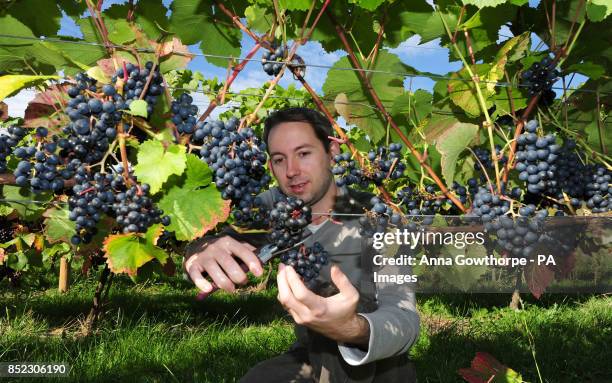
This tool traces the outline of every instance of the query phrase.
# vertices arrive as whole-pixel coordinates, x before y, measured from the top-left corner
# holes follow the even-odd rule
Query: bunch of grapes
[[[0,134],[0,173],[3,173],[7,171],[7,165],[6,160],[8,156],[12,153],[14,147],[16,147],[21,140],[26,136],[26,132],[23,128],[15,126],[10,126],[7,130],[7,134]]]
[[[336,184],[339,186],[348,186],[356,184],[364,188],[366,188],[369,184],[368,178],[366,177],[361,169],[357,167],[356,161],[351,159],[351,155],[348,151],[334,156],[335,165],[332,169],[332,173],[337,176],[339,176],[336,180]]]
[[[528,87],[528,93],[529,97],[533,97],[538,94],[541,94],[541,101],[547,105],[549,105],[555,97],[555,92],[551,90],[555,81],[556,81],[560,74],[549,55],[541,60],[541,62],[532,64],[532,66],[522,74],[522,86]]]
[[[280,260],[285,264],[294,268],[299,275],[300,275],[307,286],[312,289],[315,285],[314,281],[317,277],[322,267],[328,263],[328,253],[319,242],[314,242],[313,246],[307,247],[303,245],[297,249],[291,249],[281,255]]]
[[[593,213],[604,213],[612,210],[612,202],[611,198],[612,194],[612,187],[611,183],[612,179],[612,171],[611,171],[600,165],[591,166],[590,172],[585,187],[585,197],[588,198],[586,202],[587,207],[592,210]]]
[[[515,167],[519,174],[518,178],[522,181],[527,181],[527,190],[529,193],[536,194],[542,193],[549,189],[556,187],[557,181],[554,180],[557,167],[555,163],[561,148],[556,143],[556,137],[550,134],[544,137],[538,137],[536,133],[538,124],[536,120],[530,120],[525,127],[526,132],[520,135],[517,140],[518,148],[516,155],[517,162]]]
[[[80,166],[76,172],[75,181],[77,182],[73,187],[73,195],[69,197],[68,202],[70,211],[69,215],[69,219],[76,222],[76,233],[71,239],[71,243],[75,245],[82,243],[89,243],[94,235],[97,233],[97,225],[104,213],[108,213],[110,205],[114,202],[115,196],[110,186],[114,176],[110,174],[95,173],[92,178],[84,166]]]
[[[474,169],[481,172],[488,169],[494,169],[494,165],[491,154],[491,151],[485,148],[478,147],[474,148],[474,153],[479,160],[474,164]],[[501,146],[495,144],[496,155],[498,159],[498,164],[502,167],[507,161],[507,157],[502,154],[501,150]],[[483,167],[485,168],[483,171]]]
[[[111,187],[115,190],[114,201],[111,207],[111,214],[115,216],[117,222],[122,229],[122,233],[144,233],[151,225],[160,223],[165,226],[170,225],[170,217],[164,214],[163,210],[156,207],[149,195],[150,186],[147,184],[140,184],[134,183],[128,187],[122,176],[116,176],[111,183]]]
[[[290,248],[302,240],[304,228],[312,221],[312,216],[310,207],[305,205],[302,200],[292,197],[287,197],[286,200],[282,200],[276,203],[275,207],[269,212],[270,227],[271,231],[268,239],[280,249]]]
[[[360,227],[359,232],[362,236],[371,237],[376,233],[385,232],[390,224],[396,226],[400,226],[402,223],[402,218],[400,214],[396,212],[388,205],[375,196],[371,198],[370,203],[372,207],[371,210],[366,212],[366,214],[359,218]]]
[[[334,156],[335,165],[332,170],[332,173],[337,176],[336,183],[339,186],[349,186],[355,184],[365,188],[371,183],[379,186],[382,185],[385,179],[397,179],[402,177],[406,168],[406,164],[401,159],[401,144],[397,143],[391,143],[389,147],[381,146],[376,151],[370,150],[367,156],[369,163],[362,169],[358,168],[356,161],[351,159],[351,154],[347,152]]]
[[[496,219],[491,222],[491,229],[494,230],[497,240],[497,245],[500,250],[507,251],[514,257],[523,258],[528,258],[534,255],[535,245],[541,238],[543,231],[545,220],[548,214],[546,210],[541,210],[537,212],[534,205],[527,205],[519,208],[520,216],[514,218],[504,215]]]
[[[152,72],[154,64],[150,61],[146,63],[144,68],[140,68],[131,63],[125,64],[123,68],[118,69],[113,77],[115,83],[121,78],[123,82],[123,95],[128,106],[133,100],[144,99],[147,103],[147,111],[148,115],[152,115],[157,98],[164,92],[163,79],[159,71],[159,66],[156,66],[154,71]],[[147,89],[144,88],[150,75],[151,80]],[[144,96],[141,95],[145,92]]]
[[[262,55],[261,61],[263,69],[267,74],[271,76],[275,76],[279,74],[284,64],[283,63],[287,54],[286,46],[281,45],[275,48],[274,52],[266,50]]]
[[[198,112],[198,107],[193,104],[193,98],[187,92],[180,95],[178,100],[172,101],[171,109],[172,115],[172,121],[176,126],[179,133],[190,134],[194,133],[197,121],[196,116]]]
[[[214,175],[214,181],[217,187],[221,190],[222,198],[232,200],[234,217],[239,224],[247,224],[261,218],[256,198],[259,193],[270,184],[271,178],[265,171],[264,165],[266,161],[265,144],[257,137],[252,129],[248,128],[237,131],[238,122],[237,118],[230,118],[227,122],[215,121],[197,124],[197,128],[191,137],[192,143],[201,144],[200,157],[208,164]]]

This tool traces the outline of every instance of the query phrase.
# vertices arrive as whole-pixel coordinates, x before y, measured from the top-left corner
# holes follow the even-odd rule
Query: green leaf
[[[2,202],[0,205],[8,206],[14,209],[20,217],[27,221],[32,221],[38,219],[45,210],[45,203],[50,201],[52,198],[52,194],[48,193],[33,194],[28,189],[10,185],[2,185],[2,194],[5,199],[15,201],[21,201],[19,202]],[[42,203],[33,203],[29,201],[38,201]]]
[[[282,9],[286,9],[290,11],[295,10],[308,11],[312,3],[311,0],[280,0],[279,3],[279,7]]]
[[[64,208],[52,208],[44,212],[43,216],[45,217],[44,223],[45,227],[45,232],[44,230],[45,238],[51,243],[60,241],[69,242],[71,237],[76,233],[76,224],[69,219],[69,210],[67,206],[62,207]]]
[[[15,209],[7,205],[0,205],[0,216],[7,216],[13,212],[14,210]]]
[[[165,148],[161,142],[156,140],[149,140],[142,143],[138,150],[137,163],[134,167],[134,172],[140,182],[148,183],[151,188],[151,193],[154,194],[158,192],[163,184],[172,175],[181,175],[185,169],[186,161],[185,146],[173,144]]]
[[[129,108],[130,114],[135,116],[139,116],[144,118],[148,118],[147,107],[148,103],[144,100],[135,100],[130,103]]]
[[[507,0],[463,0],[464,5],[473,5],[479,8],[490,7],[496,7],[499,5],[506,3]]]
[[[230,209],[230,202],[222,199],[221,195],[215,186],[211,184],[212,174],[208,166],[192,154],[187,154],[186,172],[180,177],[174,176],[169,180],[170,184],[168,191],[159,201],[158,206],[171,217],[171,223],[166,229],[175,233],[177,240],[192,240],[201,236],[221,222],[225,221],[229,215]]]
[[[512,114],[512,106],[510,103],[510,99],[507,87],[500,87],[499,93],[495,95],[495,102],[497,116],[510,115]],[[512,100],[514,107],[515,112],[519,110],[527,107],[528,99],[522,92],[515,88],[512,92]]]
[[[596,80],[602,77],[606,72],[605,68],[600,65],[589,62],[582,63],[577,63],[570,66],[567,69],[568,72],[577,72],[583,74],[591,79]]]
[[[612,11],[612,3],[608,0],[589,0],[586,7],[586,12],[589,19],[594,22],[598,22],[602,21],[609,16]]]
[[[453,103],[461,108],[470,116],[477,117],[482,113],[477,96],[476,86],[472,80],[465,66],[458,72],[454,72],[451,76],[452,80],[448,80],[449,96]],[[479,77],[479,85],[488,109],[493,104],[491,98],[494,93],[494,87],[496,80],[489,77],[491,66],[490,64],[476,64],[471,66],[472,72]]]
[[[386,1],[384,0],[353,0],[349,1],[355,3],[360,7],[370,11],[374,11],[377,8],[383,3]]]
[[[55,1],[45,0],[20,0],[10,5],[9,13],[24,24],[31,28],[32,32],[38,36],[54,36],[60,28],[61,12]]]
[[[59,79],[59,76],[48,76],[26,75],[6,75],[1,77],[0,78],[0,101],[17,93],[23,89],[37,85],[43,83],[48,80],[53,79]]]
[[[419,89],[413,93],[407,92],[395,99],[390,112],[394,115],[403,114],[411,118],[416,117],[416,124],[426,119],[432,111],[432,105],[433,95],[425,90]]]
[[[191,45],[201,41],[200,48],[204,54],[208,54],[239,57],[241,46],[242,32],[233,26],[233,22],[222,14],[215,6],[215,2],[184,0],[174,0],[171,6],[172,12],[168,28],[179,36],[182,42],[187,45]],[[207,61],[214,65],[226,68],[229,60],[222,58],[206,57]]]
[[[322,88],[326,99],[335,100],[338,95],[342,93],[346,94],[346,99],[353,104],[342,104],[342,110],[348,122],[356,125],[365,131],[374,143],[380,141],[385,135],[386,130],[376,109],[369,106],[373,104],[369,93],[363,86],[360,79],[355,71],[337,70],[330,70]],[[402,73],[418,73],[414,69],[402,63],[396,55],[384,50],[380,50],[376,64],[372,69],[388,72],[399,73],[390,75],[386,73],[371,73],[370,83],[384,105],[391,105],[395,99],[404,93],[403,78]],[[334,64],[333,68],[351,67],[348,57],[343,57]]]
[[[134,31],[128,22],[124,19],[120,19],[118,20],[111,20],[107,24],[109,30],[108,37],[110,41],[116,44],[124,44],[134,40],[136,37]]]
[[[388,15],[393,15],[386,24],[385,29],[385,41],[392,47],[396,47],[412,35],[417,34],[421,37],[420,44],[427,42],[446,35],[446,31],[439,14],[424,0],[412,0],[410,1],[397,1],[388,11]],[[447,6],[440,10],[443,18],[449,26],[456,26],[461,7],[457,6]]]
[[[4,263],[9,267],[14,270],[19,271],[27,270],[28,266],[28,258],[23,251],[19,251],[14,253],[9,253],[6,257]]]
[[[117,273],[126,273],[131,276],[136,275],[139,268],[149,262],[155,259],[161,263],[165,264],[169,256],[164,250],[156,246],[146,238],[138,234],[132,233],[128,234],[109,235],[104,242],[103,247],[108,264],[112,272]],[[159,229],[153,227],[153,231]]]
[[[435,140],[436,148],[442,156],[441,162],[442,174],[446,181],[447,185],[452,185],[459,156],[469,145],[474,139],[478,132],[478,126],[470,123],[463,123],[457,121],[449,126],[446,130],[439,134]]]
[[[271,27],[274,19],[274,15],[269,13],[267,9],[258,5],[251,5],[245,9],[245,16],[247,21],[247,25],[253,30],[262,33],[267,32]]]

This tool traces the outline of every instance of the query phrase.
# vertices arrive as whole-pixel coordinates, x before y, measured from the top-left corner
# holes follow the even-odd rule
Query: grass
[[[80,324],[90,307],[95,280],[82,280],[73,285],[69,293],[60,295],[54,290],[0,294],[0,361],[68,362],[73,368],[71,378],[59,378],[57,382],[232,382],[238,380],[253,364],[283,352],[294,340],[291,321],[276,301],[276,288],[241,296],[218,293],[202,302],[194,300],[195,290],[180,278],[135,285],[128,279],[117,278],[110,293],[111,300],[95,333],[87,338],[79,334]],[[423,318],[421,336],[411,350],[411,355],[416,364],[420,382],[462,382],[456,369],[468,367],[476,352],[486,351],[522,375],[527,382],[539,382],[533,350],[544,382],[612,382],[612,297],[588,296],[565,297],[553,295],[542,301],[527,299],[524,310],[516,312],[507,308],[510,296],[503,295],[430,295],[419,297],[419,309]],[[529,335],[533,337],[532,348]]]

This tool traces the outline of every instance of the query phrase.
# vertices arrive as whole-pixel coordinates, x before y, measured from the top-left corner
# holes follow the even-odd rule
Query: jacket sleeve
[[[414,283],[408,282],[401,284],[390,282],[375,282],[378,307],[375,311],[368,313],[357,313],[368,321],[370,329],[370,336],[367,351],[354,346],[343,344],[338,344],[341,355],[348,364],[356,366],[365,364],[407,352],[414,343],[418,337],[420,325],[420,319],[416,309],[416,302],[414,290]],[[410,266],[384,266],[376,271],[378,275],[389,275],[412,274]]]

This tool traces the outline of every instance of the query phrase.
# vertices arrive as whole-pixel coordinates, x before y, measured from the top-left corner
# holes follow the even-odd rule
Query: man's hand
[[[235,284],[245,284],[248,280],[247,276],[239,264],[234,257],[235,256],[242,260],[248,267],[250,272],[257,276],[262,276],[263,270],[260,261],[254,253],[255,247],[247,243],[240,242],[228,236],[224,236],[207,243],[202,250],[192,255],[185,263],[185,269],[191,279],[198,288],[205,292],[209,292],[213,289],[211,283],[205,278],[203,274],[207,273],[216,284],[220,288],[229,292],[235,291]]]
[[[339,342],[367,346],[369,339],[369,323],[364,317],[357,315],[356,310],[359,297],[359,293],[339,267],[333,265],[331,269],[331,276],[332,280],[339,290],[339,294],[326,298],[315,294],[306,287],[294,269],[281,263],[279,269],[277,278],[278,290],[278,299],[283,306],[291,315],[297,324],[303,325],[326,336]]]

